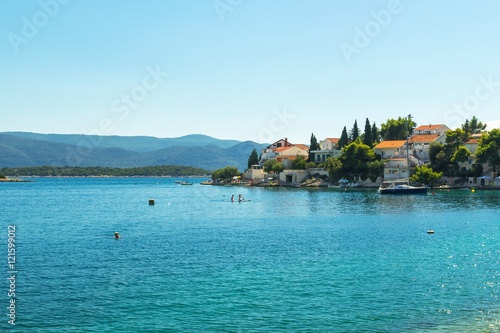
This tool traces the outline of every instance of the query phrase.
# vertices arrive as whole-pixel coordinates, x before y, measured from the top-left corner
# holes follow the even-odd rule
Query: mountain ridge
[[[0,134],[6,134],[28,139],[77,145],[82,144],[87,141],[96,146],[112,148],[123,148],[129,150],[141,152],[149,151],[176,146],[203,146],[211,144],[225,148],[228,148],[242,142],[237,140],[230,140],[218,139],[207,135],[199,134],[189,134],[184,136],[171,138],[161,138],[150,136],[128,136],[110,135],[110,136],[86,134],[61,134],[49,133],[45,134],[30,132],[12,131],[14,132],[0,132]]]
[[[126,138],[115,147],[109,147],[101,143],[105,140],[95,141],[100,136],[88,136],[81,134],[50,134],[51,141],[31,138],[50,138],[45,134],[22,132],[0,132],[0,167],[51,166],[87,166],[120,167],[124,168],[165,165],[177,165],[197,167],[209,170],[213,170],[226,166],[235,166],[242,171],[246,168],[247,160],[253,148],[259,151],[267,145],[248,141],[243,142],[235,140],[221,140],[204,135],[194,134],[182,137],[177,141],[173,137],[165,148],[156,149],[158,142],[148,136],[146,141],[141,141],[143,137],[114,137],[115,141]],[[135,150],[125,148],[130,141]],[[64,142],[64,138],[70,138],[69,143]],[[226,148],[226,146],[230,143],[237,143]],[[189,145],[190,140],[195,145]],[[148,147],[147,142],[153,142]],[[24,135],[18,133],[30,133]],[[111,140],[105,144],[110,144]],[[137,147],[142,147],[139,151]]]

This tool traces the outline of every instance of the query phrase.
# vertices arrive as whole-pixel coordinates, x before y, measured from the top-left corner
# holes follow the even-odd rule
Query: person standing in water
[[[231,202],[234,202],[234,193],[231,197]]]

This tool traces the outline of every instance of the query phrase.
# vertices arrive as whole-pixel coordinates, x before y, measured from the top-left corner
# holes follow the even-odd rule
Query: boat
[[[381,194],[427,194],[428,188],[426,187],[418,187],[409,185],[409,182],[405,180],[398,180],[392,181],[384,182],[380,187],[378,191]]]
[[[193,185],[193,183],[188,181],[183,181],[179,183],[182,185]]]
[[[410,168],[409,151],[408,144],[409,132],[406,139],[406,162],[407,172],[408,178],[391,181],[383,182],[377,191],[381,194],[427,194],[428,188],[425,186],[418,187],[416,186],[411,186],[409,177],[410,173]],[[411,115],[408,115],[407,127],[409,120],[411,120]]]

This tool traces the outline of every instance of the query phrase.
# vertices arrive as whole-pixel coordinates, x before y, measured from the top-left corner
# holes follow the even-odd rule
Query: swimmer
[[[121,238],[121,237],[118,232],[115,232],[114,234],[114,238],[117,239]]]

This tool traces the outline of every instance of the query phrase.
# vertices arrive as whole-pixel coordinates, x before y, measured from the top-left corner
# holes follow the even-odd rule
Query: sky
[[[387,0],[345,1],[323,0],[123,0],[119,1],[73,0],[0,0],[0,132],[17,131],[45,133],[175,137],[191,134],[206,134],[217,138],[268,143],[287,137],[291,143],[310,143],[311,133],[320,140],[329,137],[340,137],[343,127],[351,129],[355,121],[362,130],[367,119],[378,126],[390,119],[411,115],[417,124],[444,124],[453,129],[475,116],[488,124],[488,129],[500,127],[500,2],[493,0],[474,1],[452,0]]]

